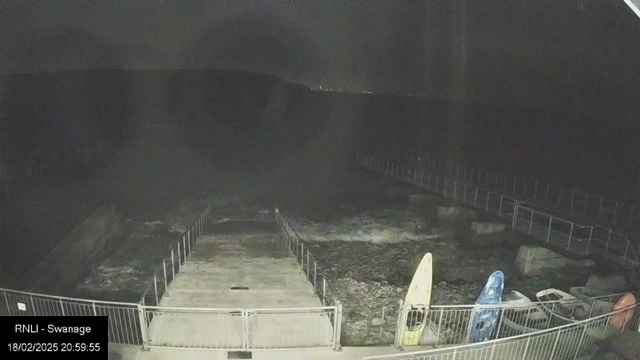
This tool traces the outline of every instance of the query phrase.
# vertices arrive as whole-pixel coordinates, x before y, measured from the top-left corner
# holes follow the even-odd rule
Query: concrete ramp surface
[[[294,257],[290,253],[285,243],[271,223],[268,228],[245,230],[239,222],[239,232],[216,234],[215,226],[206,227],[207,233],[200,236],[187,261],[181,268],[158,307],[145,307],[145,315],[149,324],[149,343],[152,347],[252,350],[259,349],[333,347],[335,334],[332,322],[335,317],[335,307],[323,307]]]

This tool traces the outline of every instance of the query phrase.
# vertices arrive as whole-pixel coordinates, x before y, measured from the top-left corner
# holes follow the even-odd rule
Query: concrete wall
[[[58,293],[63,292],[65,288],[73,287],[92,265],[98,263],[103,255],[117,246],[123,235],[123,219],[116,211],[114,207],[103,206],[98,208],[72,230],[57,247],[52,250],[42,261],[37,264],[23,277],[22,282],[28,290],[36,292]]]

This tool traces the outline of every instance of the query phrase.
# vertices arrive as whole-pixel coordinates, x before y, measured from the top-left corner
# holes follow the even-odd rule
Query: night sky
[[[408,94],[423,94],[430,97],[484,102],[503,101],[547,106],[571,104],[578,107],[600,106],[631,106],[640,96],[640,22],[622,0],[520,1],[479,0],[471,1],[240,1],[83,1],[24,1],[2,2],[0,8],[0,73],[98,68],[153,69],[235,69],[275,75],[310,87],[360,92]]]

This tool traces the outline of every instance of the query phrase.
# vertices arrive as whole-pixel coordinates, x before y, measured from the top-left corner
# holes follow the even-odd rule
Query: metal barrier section
[[[24,292],[5,289],[0,289],[0,316],[108,316],[109,333],[109,342],[128,345],[143,345],[145,340],[139,314],[140,314],[139,304],[88,300],[47,295]]]
[[[470,360],[474,359],[495,360],[519,359],[524,360],[574,360],[592,354],[596,351],[596,341],[628,330],[635,331],[640,321],[639,303],[630,307],[584,320],[570,323],[562,326],[525,334],[477,343],[471,343],[431,350],[366,357],[362,360]]]
[[[495,331],[490,334],[490,340],[498,339],[531,333],[565,325],[575,321],[574,319],[586,319],[595,317],[611,312],[614,304],[623,294],[596,297],[588,302],[577,300],[568,301],[564,300],[541,302],[534,302],[526,304],[466,305],[433,305],[427,308],[407,304],[401,305],[401,316],[398,321],[395,347],[418,344],[423,345],[442,346],[462,344],[469,341],[472,323],[475,315],[488,312],[493,312],[496,319]]]
[[[507,220],[509,225],[516,230],[555,246],[579,255],[588,255],[593,254],[613,260],[629,268],[636,270],[640,269],[640,245],[631,241],[625,236],[611,230],[605,231],[601,228],[577,223],[535,208],[521,202],[518,198],[491,191],[453,179],[445,175],[431,173],[364,156],[357,156],[357,163],[361,166],[384,174],[429,190]],[[519,182],[514,179],[513,186],[517,191]],[[450,167],[449,172],[454,173],[454,168]]]
[[[339,340],[334,330],[334,323],[338,313],[337,307],[277,309],[221,309],[183,308],[144,306],[144,316],[148,331],[149,347],[183,349],[206,349],[245,350],[303,348],[334,348]]]
[[[495,171],[488,171],[469,165],[452,164],[439,160],[426,160],[415,156],[410,158],[410,164],[420,171],[426,171],[430,173],[436,173],[453,178],[459,181],[483,187],[489,190],[510,196],[557,211],[561,211],[576,217],[583,223],[591,223],[598,238],[602,242],[606,239],[613,238],[621,252],[636,251],[640,244],[636,241],[628,241],[631,234],[640,234],[640,207],[633,205],[607,199],[600,196],[541,183],[533,179],[509,176]],[[633,243],[639,245],[634,248]]]

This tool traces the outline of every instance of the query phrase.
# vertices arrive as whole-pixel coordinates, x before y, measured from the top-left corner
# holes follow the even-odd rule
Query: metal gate
[[[339,348],[341,311],[340,306],[333,306],[309,308],[255,309],[217,309],[144,306],[145,329],[149,347],[184,349],[211,349],[244,350],[300,348]]]

